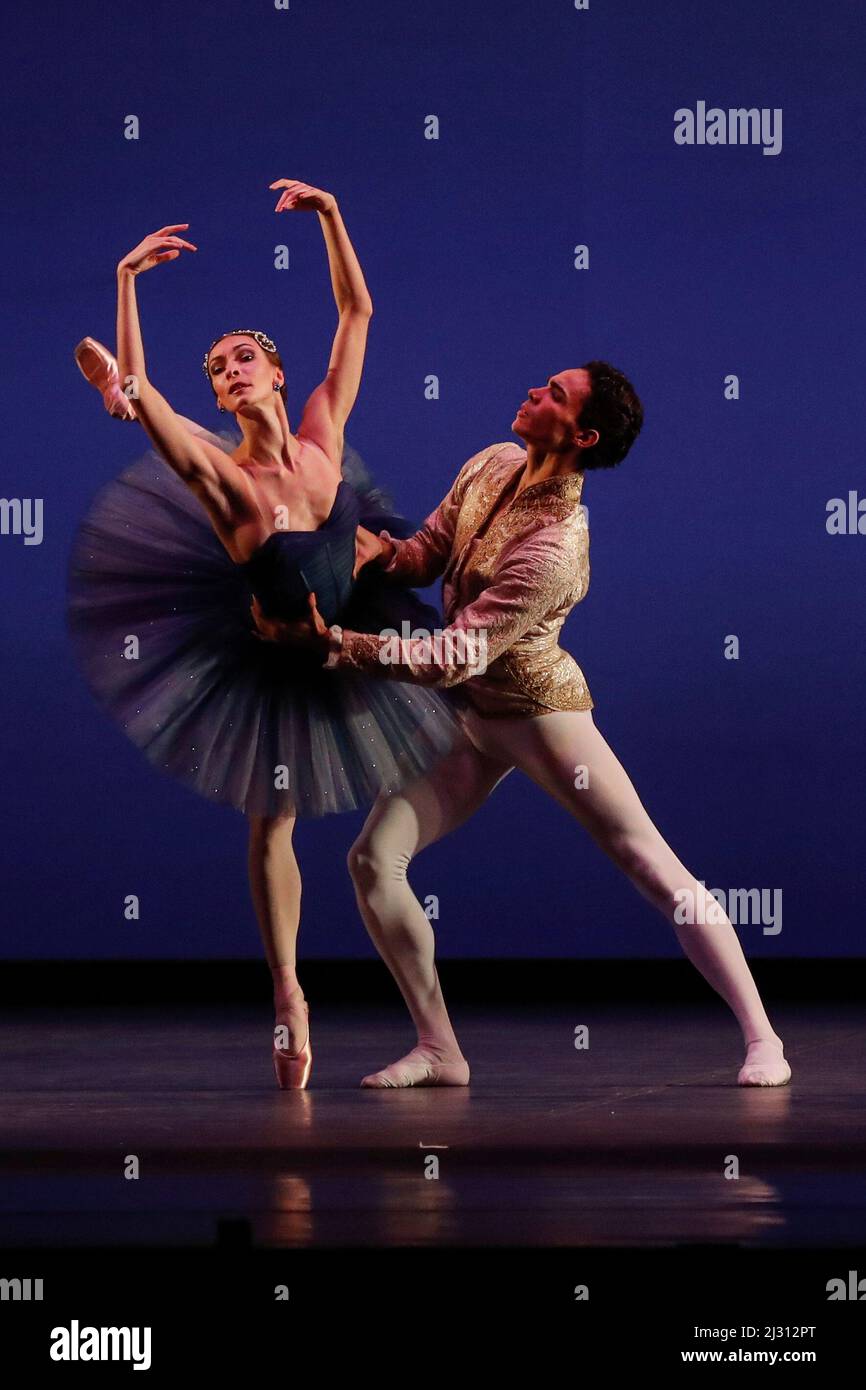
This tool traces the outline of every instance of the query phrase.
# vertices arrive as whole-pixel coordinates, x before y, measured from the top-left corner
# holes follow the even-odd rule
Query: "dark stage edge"
[[[0,962],[0,1001],[4,1006],[138,1003],[257,1003],[270,1001],[270,977],[261,959],[129,959],[7,960]],[[667,959],[438,959],[437,965],[448,1002],[495,1004],[593,1000],[615,1003],[678,999],[706,1005],[709,987],[680,954]],[[763,994],[769,999],[796,1001],[843,1000],[858,1004],[866,995],[866,959],[789,958],[781,960],[748,952],[749,965]],[[385,1004],[399,1002],[395,984],[379,959],[304,959],[298,968],[307,994],[319,1002]]]

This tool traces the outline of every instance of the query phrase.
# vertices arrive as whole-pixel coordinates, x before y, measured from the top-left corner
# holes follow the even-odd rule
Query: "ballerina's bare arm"
[[[373,307],[360,265],[350,240],[334,196],[296,180],[280,179],[269,186],[283,189],[275,210],[315,210],[318,214],[326,246],[333,291],[339,316],[326,376],[307,401],[297,433],[308,438],[321,447],[338,467],[341,463],[345,425],[357,397],[362,373],[369,325]]]
[[[214,520],[228,523],[237,518],[238,510],[249,506],[248,485],[244,475],[217,450],[191,432],[188,423],[178,416],[147,376],[134,282],[137,275],[165,261],[177,258],[183,249],[196,251],[195,245],[174,234],[189,224],[171,224],[146,237],[117,264],[117,349],[120,378],[124,386],[132,385],[137,418],[156,448],[178,475],[199,497]]]

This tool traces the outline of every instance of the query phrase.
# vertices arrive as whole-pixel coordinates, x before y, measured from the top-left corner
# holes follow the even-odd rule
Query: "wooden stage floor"
[[[789,1087],[761,1090],[736,1087],[742,1051],[737,1027],[722,1009],[668,1004],[649,1010],[630,1007],[455,1007],[451,1013],[474,1074],[468,1089],[361,1090],[360,1077],[405,1053],[414,1040],[402,1009],[321,1006],[310,999],[314,1070],[307,1092],[279,1092],[270,1065],[271,1014],[258,1007],[83,1008],[7,1011],[0,1032],[3,1059],[0,1131],[0,1246],[210,1246],[225,1233],[259,1247],[657,1247],[695,1243],[770,1247],[862,1244],[866,1238],[866,1014],[856,1004],[780,1005],[772,1014],[794,1073]],[[590,1048],[574,1049],[574,1030],[589,1025]],[[123,1177],[130,1154],[140,1163],[137,1180]]]

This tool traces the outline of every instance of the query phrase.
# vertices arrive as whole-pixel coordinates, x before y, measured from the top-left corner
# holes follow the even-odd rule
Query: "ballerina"
[[[412,532],[344,442],[344,428],[359,389],[372,303],[334,196],[296,180],[276,180],[270,188],[283,188],[275,210],[316,210],[324,235],[339,318],[326,377],[308,398],[296,431],[289,428],[283,363],[274,341],[259,330],[235,330],[214,339],[202,363],[220,411],[232,416],[241,433],[215,434],[175,412],[148,377],[134,284],[141,273],[198,248],[183,235],[189,223],[167,225],[145,238],[118,263],[117,359],[92,337],[79,343],[75,360],[115,418],[138,420],[155,447],[104,488],[78,529],[70,562],[68,621],[82,670],[93,691],[151,762],[201,794],[236,807],[250,818],[249,865],[251,892],[273,981],[276,1019],[272,1062],[281,1088],[305,1089],[312,1065],[308,1006],[296,972],[301,880],[293,845],[295,819],[357,808],[430,767],[451,747],[459,727],[448,697],[357,677],[324,675],[302,652],[289,662],[258,636],[249,608],[283,619],[301,613],[311,590],[325,613],[369,630],[436,621],[436,609],[368,563],[381,544],[368,526]]]
[[[527,447],[506,442],[484,448],[465,463],[447,496],[411,539],[380,536],[379,565],[409,583],[426,584],[443,574],[443,602],[448,624],[435,642],[420,634],[404,639],[357,633],[326,622],[310,597],[307,617],[285,623],[256,611],[257,626],[266,638],[316,652],[336,671],[351,669],[382,679],[417,682],[418,688],[452,690],[460,699],[464,738],[439,765],[390,797],[378,799],[348,857],[357,903],[368,931],[399,986],[416,1026],[418,1043],[405,1057],[362,1080],[369,1087],[468,1084],[470,1072],[450,1023],[435,966],[433,928],[406,879],[411,857],[467,821],[504,777],[518,767],[575,817],[642,895],[666,917],[690,960],[736,1014],[747,1050],[738,1085],[786,1085],[792,1073],[759,995],[733,926],[719,903],[681,863],[650,818],[630,779],[592,719],[593,702],[583,672],[556,640],[566,616],[589,588],[589,535],[581,497],[586,473],[621,463],[643,425],[642,405],[624,374],[598,360],[557,374],[529,393],[510,426]]]

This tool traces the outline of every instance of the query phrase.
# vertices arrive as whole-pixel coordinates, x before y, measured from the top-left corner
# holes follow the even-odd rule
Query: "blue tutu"
[[[307,612],[306,594],[314,590],[323,619],[356,631],[376,632],[408,623],[430,631],[442,626],[438,610],[370,564],[353,580],[356,526],[405,537],[416,529],[394,511],[390,498],[374,485],[358,455],[347,447],[334,505],[328,519],[316,532],[274,532],[245,565],[235,563],[220,542],[201,503],[160,456],[151,450],[101,489],[75,534],[68,572],[67,624],[80,669],[97,699],[154,766],[212,800],[230,804],[246,814],[316,816],[355,809],[426,771],[451,749],[457,732],[456,703],[446,694],[416,685],[321,668],[321,660],[304,650],[258,640],[250,611],[253,593],[268,616],[290,620]],[[240,436],[214,436],[227,453],[238,447]]]

